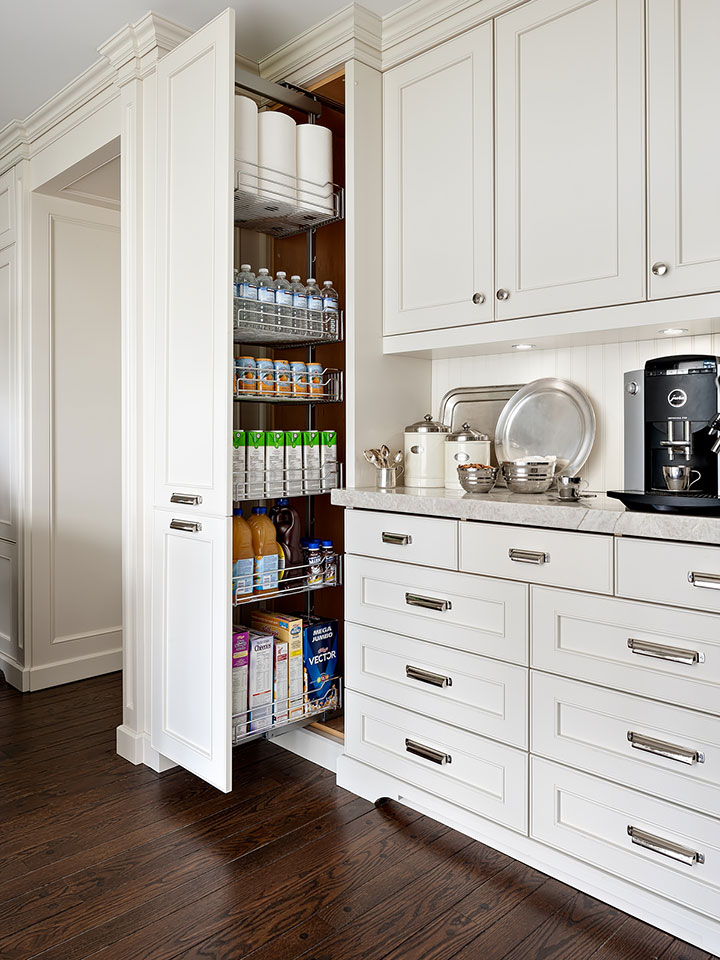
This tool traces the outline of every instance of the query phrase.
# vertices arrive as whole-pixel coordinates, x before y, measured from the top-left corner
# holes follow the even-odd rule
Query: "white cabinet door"
[[[645,296],[644,141],[644,43],[643,0],[534,0],[496,19],[496,251],[497,319],[506,319],[641,300]]]
[[[17,460],[15,453],[16,423],[17,412],[15,403],[17,370],[15,362],[16,354],[16,302],[15,245],[0,250],[0,538],[12,541],[17,539],[15,516],[15,475]]]
[[[232,199],[234,98],[234,12],[227,10],[164,57],[158,65],[157,219],[156,464],[155,505],[169,507],[174,493],[202,498],[194,508],[198,513],[226,516],[231,512],[230,490],[232,314]]]
[[[225,792],[231,789],[232,774],[231,751],[231,656],[230,652],[231,610],[231,520],[155,510],[153,553],[153,626],[151,743],[159,752]]]
[[[18,593],[17,570],[17,545],[0,539],[0,654],[4,655],[14,661],[20,661],[19,650],[17,598]]]
[[[653,0],[648,5],[648,163],[650,298],[665,298],[720,289],[720,178],[720,125],[717,121],[720,98],[720,57],[717,50],[720,37],[720,4],[715,0]]]
[[[390,335],[482,322],[492,319],[493,250],[492,141],[492,27],[487,23],[384,74],[384,280],[385,300],[384,333]]]

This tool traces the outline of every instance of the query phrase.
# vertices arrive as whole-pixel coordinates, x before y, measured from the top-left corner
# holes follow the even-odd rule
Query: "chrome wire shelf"
[[[274,304],[260,304],[256,301],[240,298],[233,298],[233,311],[234,341],[238,343],[261,344],[270,347],[284,347],[289,348],[338,342],[343,339],[343,311],[320,311],[291,307],[284,307]]]
[[[343,387],[342,372],[334,368],[326,368],[311,377],[311,383],[306,382],[309,378],[305,374],[305,382],[298,382],[293,379],[289,381],[278,381],[275,375],[272,381],[266,381],[259,385],[256,378],[235,378],[234,401],[285,404],[335,403],[343,401]]]
[[[288,175],[280,171],[243,161],[235,160],[234,206],[234,221],[240,228],[268,234],[277,238],[290,237],[344,219],[344,189],[332,183],[321,184]]]
[[[311,689],[305,691],[302,699],[289,697],[256,706],[232,716],[232,740],[233,746],[260,738],[270,739],[274,736],[284,733],[291,727],[299,727],[317,722],[342,707],[342,681],[340,677],[334,677],[311,685]]]
[[[342,480],[342,464],[332,461],[316,467],[299,468],[288,468],[280,472],[269,475],[264,472],[248,470],[240,471],[235,469],[233,479],[233,501],[237,502],[272,499],[278,497],[291,497],[324,494],[340,487]]]
[[[237,590],[242,589],[247,578],[237,577],[232,579],[233,606],[237,607],[270,599],[277,599],[299,594],[303,594],[326,588],[335,587],[342,584],[342,554],[333,554],[334,563],[332,580],[328,579],[328,569],[327,560],[323,563],[320,579],[316,579],[319,568],[308,564],[295,565],[278,570],[276,587],[262,591],[257,589],[260,584],[260,575],[253,575],[254,592],[249,594],[238,594]]]

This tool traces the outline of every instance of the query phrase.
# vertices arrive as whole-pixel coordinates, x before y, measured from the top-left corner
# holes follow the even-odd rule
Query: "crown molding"
[[[109,62],[115,72],[117,85],[121,86],[132,80],[141,79],[154,69],[158,60],[191,35],[192,31],[172,21],[153,12],[149,12],[137,21],[122,28],[97,49],[100,55]]]
[[[351,4],[305,31],[262,59],[259,64],[260,75],[269,80],[286,80],[300,85],[310,82],[330,73],[349,60],[354,59],[380,71],[382,64],[382,19],[358,3]]]

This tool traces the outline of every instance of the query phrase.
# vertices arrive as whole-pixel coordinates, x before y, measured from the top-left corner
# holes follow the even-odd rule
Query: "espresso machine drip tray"
[[[677,513],[695,515],[720,516],[720,497],[709,494],[694,493],[685,491],[680,492],[660,490],[646,492],[634,490],[614,491],[607,491],[607,497],[617,499],[625,505],[628,509],[636,511]]]

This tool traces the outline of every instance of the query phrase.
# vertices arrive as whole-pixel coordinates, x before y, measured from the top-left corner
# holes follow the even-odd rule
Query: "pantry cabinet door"
[[[157,321],[155,374],[157,426],[156,430],[155,505],[170,507],[174,494],[201,498],[194,508],[198,513],[226,516],[231,514],[232,243],[233,239],[232,206],[234,95],[234,11],[227,10],[164,57],[157,66],[157,273],[156,277]]]
[[[653,0],[648,5],[648,69],[649,288],[651,299],[720,290],[720,125],[717,118],[720,99],[720,4],[715,0]]]
[[[492,26],[488,23],[387,72],[384,78],[384,333],[390,335],[477,323],[492,319],[493,250],[492,141]]]
[[[155,510],[153,553],[153,611],[151,744],[157,751],[227,793],[232,784],[231,737],[231,665],[230,642],[231,620],[231,520]]]
[[[18,627],[18,588],[17,545],[0,539],[0,656],[17,663],[21,662]]]
[[[16,448],[17,411],[15,400],[17,390],[16,343],[17,317],[15,244],[0,250],[0,539],[17,541],[15,490],[17,465]]]
[[[506,319],[637,301],[645,297],[644,140],[644,37],[643,0],[534,0],[496,19],[496,318]]]

